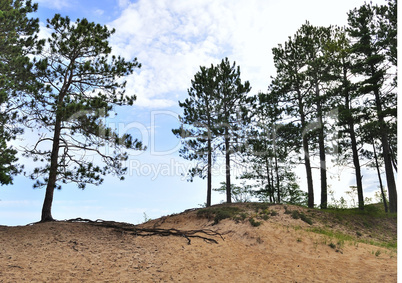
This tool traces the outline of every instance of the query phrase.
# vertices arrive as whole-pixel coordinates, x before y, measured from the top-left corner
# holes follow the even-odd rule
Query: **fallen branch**
[[[219,237],[224,240],[223,235],[215,231],[209,229],[195,230],[180,230],[173,228],[168,229],[154,228],[139,228],[135,225],[127,223],[101,220],[99,219],[95,221],[87,219],[77,218],[76,219],[64,220],[67,222],[82,222],[92,224],[92,225],[115,229],[115,230],[123,232],[127,232],[133,235],[140,236],[153,236],[157,235],[162,236],[172,236],[183,237],[187,239],[189,246],[191,243],[191,238],[198,238],[202,239],[208,243],[212,243],[219,244],[213,237]]]

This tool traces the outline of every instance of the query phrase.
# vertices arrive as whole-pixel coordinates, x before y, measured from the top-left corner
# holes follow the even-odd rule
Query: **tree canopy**
[[[22,132],[22,129],[16,125],[17,115],[17,111],[19,104],[18,100],[12,99],[20,96],[23,91],[32,91],[34,87],[34,80],[31,70],[32,65],[27,55],[33,53],[36,47],[38,47],[36,40],[39,29],[38,19],[28,18],[28,14],[36,11],[38,6],[31,1],[13,0],[1,0],[0,5],[0,99],[0,181],[0,185],[12,184],[13,176],[21,171],[19,167],[16,163],[17,159],[17,150],[9,144],[18,134]]]

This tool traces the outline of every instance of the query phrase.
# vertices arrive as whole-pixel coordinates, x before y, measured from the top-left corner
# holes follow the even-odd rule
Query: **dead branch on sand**
[[[116,230],[122,232],[126,232],[133,235],[145,237],[146,236],[152,236],[156,235],[163,236],[174,236],[183,237],[187,239],[189,246],[191,243],[191,238],[199,238],[204,240],[205,242],[218,244],[218,241],[211,237],[219,237],[224,240],[223,235],[215,231],[209,229],[193,230],[180,230],[173,228],[168,229],[154,228],[138,228],[136,225],[127,223],[110,221],[106,221],[99,219],[95,221],[89,219],[77,218],[73,219],[65,220],[65,222],[81,222],[88,223],[92,225],[115,229]]]

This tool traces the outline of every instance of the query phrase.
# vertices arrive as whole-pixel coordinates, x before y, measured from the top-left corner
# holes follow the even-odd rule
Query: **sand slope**
[[[109,228],[92,225],[88,223],[73,223],[63,222],[41,223],[28,226],[10,227],[0,226],[0,282],[91,282],[95,281],[102,282],[397,282],[397,258],[395,252],[384,248],[350,241],[333,248],[328,245],[336,239],[304,230],[311,225],[283,213],[283,206],[272,206],[280,214],[263,222],[262,226],[254,227],[246,220],[238,223],[232,220],[226,219],[211,227],[212,221],[197,217],[196,211],[190,211],[148,222],[138,226],[144,228],[174,228],[183,230],[202,229],[211,229],[222,233],[224,238],[215,237],[219,244],[208,243],[200,239],[191,239],[191,245],[185,238],[170,236],[166,237],[158,236],[142,237]],[[313,226],[322,225],[315,222]]]

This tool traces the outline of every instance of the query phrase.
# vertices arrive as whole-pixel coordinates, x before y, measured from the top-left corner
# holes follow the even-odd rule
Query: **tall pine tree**
[[[226,199],[227,203],[231,203],[231,156],[239,151],[239,146],[241,147],[244,141],[243,128],[249,124],[251,117],[251,113],[250,108],[254,98],[247,96],[251,89],[249,81],[241,82],[240,73],[240,66],[236,67],[236,63],[230,64],[228,58],[224,58],[218,66],[216,66],[218,87],[216,97],[219,107],[217,130],[219,135],[224,139],[221,148],[225,156],[226,194]]]
[[[218,85],[216,69],[212,64],[210,68],[200,67],[200,71],[195,74],[194,78],[191,82],[192,85],[188,92],[189,97],[182,102],[179,102],[179,106],[183,109],[183,116],[180,118],[181,128],[172,130],[177,137],[182,138],[182,147],[179,154],[184,158],[190,160],[198,160],[197,165],[189,170],[190,181],[196,176],[203,178],[207,177],[207,195],[206,206],[211,206],[212,182],[212,172],[213,158],[216,136],[216,132],[214,127],[217,123],[217,105],[216,94]]]
[[[296,34],[293,38],[289,37],[288,41],[284,44],[272,49],[277,75],[272,82],[272,86],[279,98],[278,99],[285,116],[290,118],[286,122],[295,127],[287,127],[296,132],[292,134],[301,137],[302,142],[299,140],[294,140],[292,146],[295,151],[303,150],[303,156],[302,161],[305,165],[308,195],[308,207],[314,208],[314,193],[312,172],[310,146],[311,142],[310,124],[312,121],[311,111],[312,113],[312,102],[310,96],[310,88],[306,87],[307,76],[306,69],[306,60],[307,56],[304,44],[304,40]]]
[[[121,57],[110,56],[111,50],[108,40],[110,36],[114,31],[84,19],[72,23],[68,17],[62,17],[57,13],[48,23],[47,27],[53,31],[48,41],[49,48],[42,53],[42,58],[35,65],[38,78],[48,87],[41,92],[31,94],[26,100],[24,111],[32,127],[41,129],[42,134],[37,142],[31,147],[26,149],[25,154],[44,164],[37,167],[30,176],[37,181],[35,186],[46,186],[46,192],[42,210],[41,222],[54,220],[51,213],[54,191],[63,184],[72,182],[78,184],[79,188],[85,188],[86,184],[102,184],[104,174],[115,174],[122,179],[126,169],[123,165],[123,161],[129,157],[124,149],[142,149],[142,144],[127,134],[120,136],[106,125],[104,121],[114,105],[132,105],[135,99],[134,95],[125,95],[125,82],[121,82],[120,78],[130,74],[141,65],[135,60],[127,62]],[[103,161],[103,167],[93,163],[94,156]],[[110,152],[104,145],[108,145],[115,150]]]
[[[395,82],[387,77],[395,71],[391,66],[393,56],[394,52],[389,43],[392,38],[388,37],[389,31],[385,32],[384,22],[382,19],[381,7],[370,4],[366,4],[358,8],[350,11],[348,15],[348,33],[355,42],[352,47],[352,51],[356,54],[357,58],[353,68],[354,73],[364,77],[359,86],[359,92],[368,98],[365,100],[366,108],[371,118],[376,120],[378,131],[372,131],[373,135],[372,138],[377,138],[375,132],[379,133],[378,137],[381,140],[383,156],[390,202],[389,204],[390,212],[397,212],[397,195],[396,186],[392,162],[392,154],[390,144],[390,139],[395,133],[390,126],[390,121],[396,123],[396,93],[394,90]],[[394,10],[391,14],[395,14]]]

